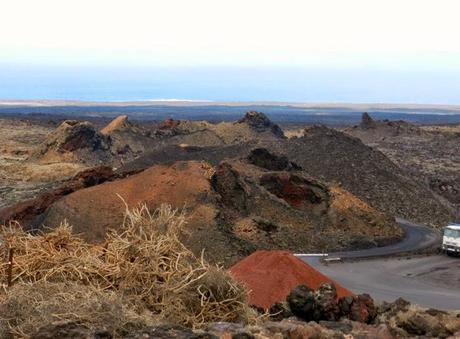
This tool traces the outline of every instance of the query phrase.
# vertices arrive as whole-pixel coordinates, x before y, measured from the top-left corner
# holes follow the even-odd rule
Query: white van
[[[460,224],[450,224],[444,228],[442,243],[442,250],[449,254],[456,254],[454,253],[460,254]]]

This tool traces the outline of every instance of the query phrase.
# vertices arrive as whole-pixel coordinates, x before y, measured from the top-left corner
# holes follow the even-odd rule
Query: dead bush
[[[98,307],[86,307],[91,299],[96,300],[100,293],[111,293],[117,301],[122,297],[138,315],[148,310],[152,318],[159,316],[163,319],[180,324],[201,328],[205,323],[213,321],[236,321],[247,322],[253,317],[246,303],[246,293],[243,287],[234,281],[224,269],[208,264],[201,255],[199,259],[178,239],[186,219],[184,213],[165,205],[152,212],[143,204],[138,208],[127,210],[122,232],[108,232],[105,243],[95,245],[86,243],[77,235],[72,234],[71,227],[65,223],[47,233],[36,235],[27,234],[17,224],[11,224],[0,231],[0,250],[4,255],[0,268],[0,276],[7,277],[10,266],[8,262],[9,249],[14,248],[14,254],[11,278],[13,284],[19,285],[6,291],[1,307],[18,298],[17,293],[26,286],[42,286],[31,299],[30,310],[24,312],[31,318],[25,322],[19,313],[8,318],[21,320],[16,324],[9,319],[8,323],[14,333],[28,333],[28,323],[33,324],[41,317],[32,310],[46,306],[46,284],[52,289],[57,284],[69,284],[82,287],[68,292],[67,298],[73,301],[71,294],[81,294],[78,299],[82,299],[81,312],[75,318],[64,320],[80,320],[91,325],[92,312]],[[27,308],[26,293],[20,307]],[[113,302],[113,307],[124,307],[119,303]],[[63,294],[58,294],[51,300],[62,298]],[[42,301],[34,307],[35,299]],[[91,294],[82,294],[85,289]],[[119,331],[118,327],[113,327],[113,331]]]

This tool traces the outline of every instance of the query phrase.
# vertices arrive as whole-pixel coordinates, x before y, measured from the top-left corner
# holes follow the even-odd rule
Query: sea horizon
[[[132,102],[139,101],[162,102],[257,102],[359,104],[379,103],[392,104],[460,105],[460,72],[393,70],[360,68],[350,69],[255,67],[246,68],[236,67],[124,67],[108,66],[104,67],[86,66],[4,65],[0,63],[0,100],[61,100],[95,102]],[[434,89],[432,83],[438,83]]]

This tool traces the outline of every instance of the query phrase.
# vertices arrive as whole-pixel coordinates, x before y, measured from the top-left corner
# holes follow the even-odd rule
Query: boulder
[[[338,320],[340,316],[340,312],[339,307],[337,301],[337,294],[336,289],[334,284],[324,283],[320,285],[319,289],[315,291],[315,320],[322,320],[333,321]]]
[[[339,319],[340,313],[337,301],[337,294],[334,284],[324,283],[319,286],[319,288],[315,291],[305,286],[299,286],[293,289],[287,298],[288,303],[293,314],[307,321],[318,321],[322,320],[331,321],[335,321]]]
[[[302,319],[308,321],[314,320],[315,316],[315,295],[314,290],[304,285],[301,285],[296,287],[291,291],[287,297],[287,301],[291,310],[293,314]]]
[[[367,294],[361,294],[354,297],[350,309],[349,319],[356,321],[365,323],[369,323],[373,321],[376,316],[376,308],[373,299]]]

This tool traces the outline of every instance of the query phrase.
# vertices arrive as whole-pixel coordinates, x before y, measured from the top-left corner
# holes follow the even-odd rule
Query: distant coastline
[[[110,119],[120,115],[128,115],[132,120],[145,121],[159,121],[169,118],[187,120],[206,120],[211,122],[236,121],[248,111],[260,111],[264,113],[277,123],[296,124],[322,124],[332,126],[351,126],[359,123],[363,112],[369,112],[375,119],[402,120],[418,124],[460,124],[460,105],[406,104],[370,103],[310,103],[257,101],[245,102],[205,101],[160,99],[152,101],[97,101],[59,100],[0,100],[0,117],[10,117],[59,120],[68,119]]]
[[[175,106],[228,106],[232,107],[239,106],[287,106],[299,108],[310,109],[332,108],[334,109],[341,108],[353,110],[368,110],[383,109],[388,110],[395,109],[428,110],[453,111],[453,114],[460,114],[460,105],[440,104],[399,103],[357,103],[335,102],[294,102],[272,101],[220,101],[206,100],[184,99],[174,99],[176,98],[166,99],[161,98],[159,99],[139,100],[125,101],[93,101],[71,100],[16,100],[0,99],[0,106],[26,106],[44,107],[67,106],[112,106],[116,107],[133,106],[154,106],[158,105]]]

